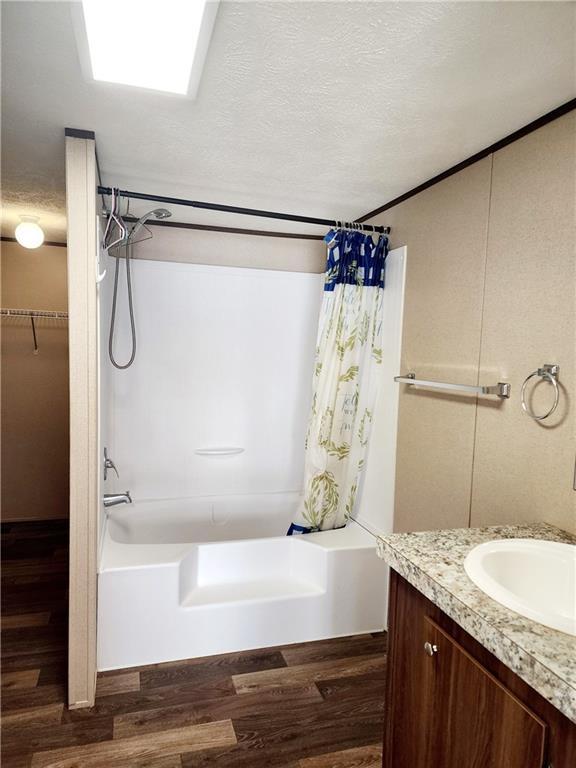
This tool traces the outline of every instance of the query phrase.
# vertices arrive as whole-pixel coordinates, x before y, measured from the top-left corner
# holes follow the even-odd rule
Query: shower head
[[[172,215],[170,211],[164,208],[159,208],[152,211],[147,215],[153,215],[158,219],[163,219],[168,218]]]
[[[150,211],[143,215],[134,225],[127,239],[130,240],[134,235],[136,231],[144,225],[147,220],[151,217],[161,220],[168,218],[172,215],[170,211],[164,208],[158,208]]]

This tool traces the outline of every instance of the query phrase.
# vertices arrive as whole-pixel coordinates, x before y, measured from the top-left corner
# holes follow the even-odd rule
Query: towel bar
[[[500,382],[494,385],[484,386],[467,385],[429,380],[416,379],[416,375],[413,372],[406,375],[394,377],[395,382],[402,383],[410,385],[461,392],[466,394],[495,395],[501,398],[510,398],[511,384]]]

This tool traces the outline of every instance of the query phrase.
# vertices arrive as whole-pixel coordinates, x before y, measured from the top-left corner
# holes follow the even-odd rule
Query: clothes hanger
[[[107,227],[103,239],[103,249],[108,252],[112,248],[120,244],[125,239],[128,232],[123,220],[119,213],[120,197],[118,189],[112,188],[111,193],[112,201],[111,210],[108,219]],[[106,239],[108,235],[112,232],[112,225],[115,225],[118,229],[118,235],[114,241],[108,243]]]

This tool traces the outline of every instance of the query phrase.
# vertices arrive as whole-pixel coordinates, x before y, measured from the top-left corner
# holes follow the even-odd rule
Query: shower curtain
[[[313,398],[305,451],[304,495],[295,519],[287,532],[291,535],[343,527],[352,513],[364,464],[375,402],[379,367],[382,361],[382,315],[385,263],[388,252],[388,238],[383,234],[375,244],[370,236],[360,231],[330,230],[326,238],[328,252],[323,301],[320,317],[313,385]]]

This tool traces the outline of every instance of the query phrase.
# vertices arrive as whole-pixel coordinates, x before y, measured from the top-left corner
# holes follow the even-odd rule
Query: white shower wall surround
[[[108,422],[108,449],[120,472],[120,480],[107,483],[106,491],[130,489],[134,499],[182,498],[208,494],[237,494],[300,490],[302,479],[303,450],[311,395],[311,377],[323,280],[321,275],[134,260],[132,270],[137,336],[137,357],[131,369],[117,372],[104,357],[109,386]],[[121,273],[116,348],[119,361],[129,355],[129,325],[126,314],[125,289]],[[225,447],[242,447],[244,452],[234,455],[199,455],[196,450]]]
[[[105,670],[373,631],[385,626],[388,569],[376,555],[375,534],[392,530],[398,389],[392,379],[399,370],[406,252],[400,249],[390,252],[385,293],[385,337],[382,376],[363,488],[355,520],[341,530],[289,537],[285,534],[298,505],[303,478],[304,443],[309,412],[317,326],[323,283],[321,275],[145,261],[134,263],[133,276],[138,342],[135,364],[125,372],[113,369],[106,357],[111,269],[100,289],[101,329],[101,449],[106,444],[120,471],[120,480],[109,476],[104,491],[130,489],[135,504],[102,510],[101,551],[98,588],[98,669]],[[121,290],[118,357],[122,359],[128,340],[128,324]],[[197,451],[224,447],[245,449],[230,455],[199,455]]]

